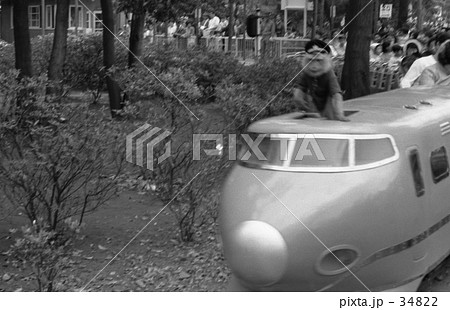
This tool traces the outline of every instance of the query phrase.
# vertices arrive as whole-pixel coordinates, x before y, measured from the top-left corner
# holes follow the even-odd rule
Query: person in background
[[[407,41],[404,46],[404,51],[405,57],[416,53],[419,58],[422,50],[422,44],[417,40],[413,39]]]
[[[392,55],[388,63],[389,66],[398,68],[400,67],[403,56],[403,51],[402,47],[398,44],[394,44],[392,47]]]
[[[200,22],[198,27],[199,31],[198,36],[200,37],[205,36],[209,36],[209,33],[207,34],[204,33],[205,29],[209,28],[208,27],[209,21],[209,15],[206,13],[205,12],[202,16],[203,20]]]
[[[397,43],[401,45],[402,46],[407,42],[409,38],[408,33],[408,29],[406,28],[400,28],[397,32]]]
[[[272,17],[272,14],[268,13],[263,16],[261,27],[261,53],[263,57],[267,56],[269,52],[269,40],[274,37],[276,36],[275,29],[275,24]]]
[[[172,20],[170,20],[168,25],[167,32],[169,38],[172,38],[176,32],[177,30],[177,24]]]
[[[435,64],[437,60],[436,59],[437,57],[436,52],[434,55],[430,55],[416,60],[411,66],[402,79],[400,83],[400,88],[406,88],[411,87],[416,80],[417,80],[424,70],[427,67]],[[438,50],[440,45],[447,40],[450,39],[450,34],[444,32],[440,32],[436,37],[435,45]]]
[[[335,57],[344,57],[346,48],[346,39],[344,34],[339,34],[337,37],[337,38],[332,39],[331,42],[330,46],[332,50],[332,56]]]
[[[208,33],[208,37],[209,36],[213,35],[216,30],[219,26],[220,22],[220,18],[214,13],[212,11],[209,15],[209,19],[208,26],[204,31],[206,37],[206,33]]]
[[[382,39],[381,35],[377,33],[376,32],[373,36],[372,41],[371,39],[371,44],[376,43],[381,43]]]
[[[436,53],[436,44],[437,36],[433,36],[428,42],[425,49],[422,51],[421,56],[422,57],[433,55]]]
[[[450,85],[450,40],[446,40],[448,41],[443,42],[436,54],[436,63],[424,69],[424,70],[413,86],[420,86],[443,85]]]
[[[420,31],[417,40],[422,43],[423,46],[427,46],[430,40],[433,36],[433,33],[430,31]]]
[[[277,37],[283,37],[285,32],[284,30],[284,26],[283,21],[280,14],[278,14],[276,15],[275,24],[275,32]]]
[[[224,18],[221,19],[219,24],[216,29],[215,34],[215,35],[220,36],[224,36],[226,31],[228,30],[228,23],[229,23],[228,19],[224,17]]]
[[[375,32],[376,33],[377,33],[382,37],[387,33],[387,29],[385,25],[384,24],[380,18],[377,22],[377,28]]]
[[[382,52],[382,44],[380,43],[375,43],[370,46],[369,56],[370,54],[370,62],[376,62],[380,61],[380,56]]]
[[[236,19],[234,27],[234,35],[237,37],[241,37],[239,36],[243,35],[243,25],[240,19]]]
[[[412,30],[409,34],[409,40],[416,40],[418,38],[419,32],[415,30]]]
[[[383,43],[381,45],[382,51],[380,55],[379,56],[379,61],[382,63],[389,63],[390,60],[392,56],[391,43],[388,41],[383,41]]]
[[[404,77],[410,69],[411,67],[414,63],[416,61],[419,59],[417,54],[413,54],[413,55],[403,57],[403,58],[400,65],[400,75]],[[408,87],[410,87],[409,85]],[[401,85],[400,86],[401,88]]]

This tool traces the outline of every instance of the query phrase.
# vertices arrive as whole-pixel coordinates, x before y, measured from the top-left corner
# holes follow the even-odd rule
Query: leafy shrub
[[[31,267],[37,284],[38,291],[45,291],[49,292],[57,290],[56,280],[63,268],[70,265],[69,254],[70,238],[61,238],[61,234],[51,231],[37,228],[39,225],[28,226],[22,227],[22,237],[16,239],[15,243],[11,247],[6,253],[14,263],[17,268],[27,267]],[[75,230],[73,225],[71,225],[70,221],[66,221],[65,225],[66,227],[65,231],[70,231],[72,234]],[[68,232],[63,235],[68,236]]]
[[[106,73],[103,66],[103,52],[102,33],[96,32],[89,34],[78,34],[80,35],[69,34],[67,40],[67,52],[63,72],[64,79],[63,83],[66,87],[91,92],[94,102],[97,102],[100,97],[100,93],[106,89],[105,78]],[[39,73],[43,73],[47,72],[50,59],[54,35],[50,34],[43,36],[39,36],[32,39],[32,55],[34,72]],[[120,68],[126,67],[127,61],[127,51],[121,42],[116,41],[115,47],[116,55],[116,66]]]
[[[196,49],[181,51],[170,45],[152,45],[147,48],[147,52],[143,58],[143,62],[153,73],[158,75],[176,68],[185,71],[191,71],[194,75],[193,80],[202,94],[200,102],[213,101],[215,97],[215,88],[221,81],[235,77],[243,66],[233,57],[220,52],[208,51]]]
[[[15,61],[14,46],[12,45],[6,45],[8,46],[0,47],[0,72],[2,73],[7,72],[15,68]]]

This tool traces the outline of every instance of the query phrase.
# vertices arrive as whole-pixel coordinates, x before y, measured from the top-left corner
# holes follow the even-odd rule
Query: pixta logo
[[[126,161],[153,171],[154,167],[154,148],[165,139],[171,135],[171,132],[162,130],[161,128],[156,127],[152,127],[148,124],[144,124],[126,137]],[[171,151],[171,144],[169,140],[164,147],[164,153],[157,158],[157,163],[161,163],[165,160],[170,157]],[[144,158],[146,159],[144,163]]]

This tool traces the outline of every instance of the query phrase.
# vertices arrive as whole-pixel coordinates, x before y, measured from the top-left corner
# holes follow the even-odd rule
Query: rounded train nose
[[[250,284],[263,286],[272,284],[278,281],[283,275],[286,269],[288,256],[286,243],[277,229],[266,223],[258,221],[247,221],[240,224],[231,234],[226,251],[226,255],[235,275],[239,278]]]

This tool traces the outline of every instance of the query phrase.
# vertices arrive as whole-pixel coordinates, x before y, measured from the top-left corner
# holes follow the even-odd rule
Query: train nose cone
[[[280,233],[272,226],[266,223],[258,221],[247,221],[240,224],[231,234],[226,255],[234,274],[239,278],[250,284],[263,286],[272,284],[278,281],[282,276],[286,268],[288,256],[286,243]]]

